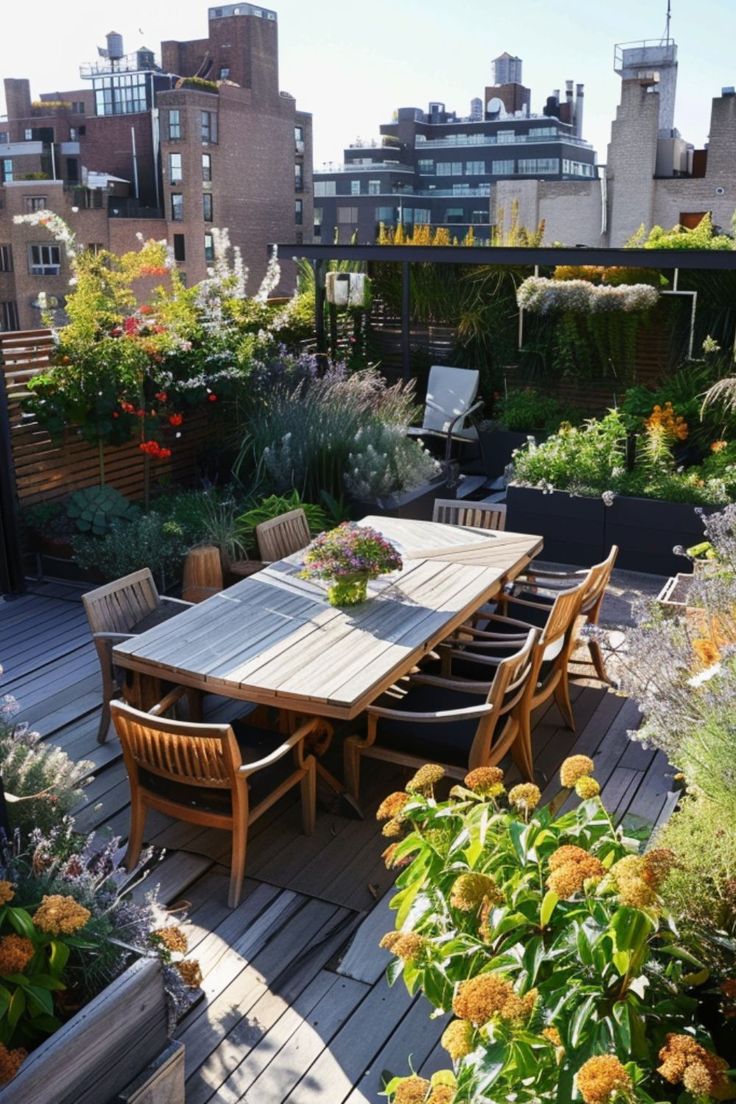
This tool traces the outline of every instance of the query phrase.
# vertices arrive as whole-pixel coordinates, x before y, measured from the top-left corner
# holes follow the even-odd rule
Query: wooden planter
[[[136,961],[102,992],[29,1055],[15,1078],[0,1091],[0,1104],[113,1104],[118,1094],[168,1047],[168,1017],[161,964],[157,958],[144,958]]]
[[[506,529],[515,532],[539,534],[544,537],[544,546],[540,558],[549,562],[587,566],[602,561],[607,553],[604,549],[604,515],[605,507],[601,498],[574,496],[562,491],[554,491],[548,494],[536,489],[511,484],[507,489],[507,510]]]
[[[693,574],[679,573],[673,577],[668,578],[664,586],[657,597],[656,601],[667,615],[684,614],[688,606],[688,597],[695,578]]]

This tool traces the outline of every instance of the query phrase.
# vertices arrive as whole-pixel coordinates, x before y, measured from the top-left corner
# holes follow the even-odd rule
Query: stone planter
[[[168,1016],[161,964],[157,958],[143,958],[138,960],[27,1057],[15,1078],[0,1090],[1,1104],[112,1104],[130,1083],[168,1047]]]
[[[513,532],[540,534],[544,539],[544,546],[539,558],[545,561],[566,564],[589,566],[604,559],[607,551],[604,546],[604,512],[606,508],[601,498],[574,496],[562,491],[554,491],[548,494],[536,489],[511,484],[507,489],[507,508],[506,529]]]
[[[415,520],[432,520],[434,500],[446,492],[445,478],[441,476],[436,479],[413,490],[402,494],[375,500],[352,500],[352,514],[357,518],[371,515],[393,517]]]

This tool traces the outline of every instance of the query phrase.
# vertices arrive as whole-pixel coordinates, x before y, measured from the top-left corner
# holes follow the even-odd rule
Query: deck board
[[[383,1078],[415,1068],[425,1076],[450,1064],[438,1041],[444,1021],[430,1019],[421,998],[410,998],[400,983],[389,990],[383,976],[387,956],[376,944],[394,920],[389,907],[392,879],[379,858],[384,845],[374,810],[384,794],[406,783],[406,769],[368,760],[363,766],[362,793],[363,820],[348,818],[322,789],[316,831],[310,839],[302,836],[298,803],[292,793],[267,812],[252,828],[244,896],[237,910],[227,908],[229,841],[226,833],[180,824],[158,813],[149,814],[147,839],[167,851],[133,891],[138,896],[159,883],[163,900],[184,914],[191,955],[199,960],[205,973],[204,994],[176,1031],[187,1047],[187,1104],[323,1104],[380,1104]],[[90,758],[92,765],[80,812],[81,825],[125,837],[128,826],[128,787],[115,734],[99,746],[100,677],[80,603],[81,588],[63,584],[34,584],[34,593],[0,603],[0,687],[20,700],[20,716],[78,760]],[[535,714],[534,743],[538,779],[548,800],[559,792],[559,763],[575,751],[593,756],[597,775],[618,817],[634,825],[662,820],[671,808],[670,773],[661,755],[627,739],[640,720],[634,703],[582,680],[571,685],[577,732],[567,730],[555,705],[549,703]],[[206,715],[230,718],[245,709],[245,703],[207,697]],[[330,766],[340,772],[340,736],[336,736]]]

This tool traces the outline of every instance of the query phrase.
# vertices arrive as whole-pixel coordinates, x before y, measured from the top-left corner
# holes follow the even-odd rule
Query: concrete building
[[[208,9],[208,37],[193,41],[163,41],[160,65],[148,48],[125,55],[121,36],[111,32],[97,62],[80,67],[86,86],[79,90],[46,93],[33,101],[27,79],[5,79],[8,118],[0,120],[0,329],[31,328],[39,324],[38,291],[63,301],[69,278],[63,253],[44,230],[14,223],[13,216],[47,208],[67,219],[82,244],[121,251],[137,248],[136,234],[167,240],[189,285],[204,278],[213,253],[212,228],[228,227],[232,243],[241,248],[255,291],[266,268],[268,243],[299,238],[312,227],[312,116],[297,109],[294,97],[279,90],[277,13],[244,2]],[[286,271],[282,290],[290,290],[291,274]]]
[[[315,240],[349,242],[355,235],[362,244],[376,240],[379,225],[411,227],[423,223],[447,227],[461,239],[472,225],[477,241],[488,240],[492,231],[491,204],[497,182],[506,178],[557,181],[591,180],[596,177],[595,150],[582,137],[583,86],[567,82],[564,98],[558,91],[549,96],[540,114],[531,113],[531,91],[522,84],[522,59],[504,53],[492,63],[492,83],[471,101],[469,115],[460,117],[440,102],[430,102],[427,111],[413,107],[399,107],[392,122],[380,125],[381,143],[357,143],[344,151],[344,162],[338,166],[327,166],[315,174]]]
[[[577,183],[529,180],[500,180],[493,195],[496,206],[505,208],[518,201],[521,221],[528,226],[546,221],[545,245],[553,242],[574,245],[621,247],[643,224],[647,232],[653,225],[694,227],[709,212],[715,225],[728,232],[736,205],[736,90],[726,87],[712,101],[709,137],[706,149],[694,149],[674,127],[677,66],[677,46],[669,37],[663,41],[628,44],[616,47],[614,65],[622,78],[620,103],[612,124],[606,162],[596,179]]]

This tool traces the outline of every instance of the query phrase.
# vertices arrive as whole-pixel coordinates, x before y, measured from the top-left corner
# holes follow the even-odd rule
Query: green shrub
[[[509,392],[494,406],[494,415],[503,427],[511,431],[520,432],[539,430],[550,431],[557,428],[566,417],[561,405],[557,399],[530,387],[509,390]]]
[[[239,539],[246,548],[256,552],[257,545],[255,531],[257,526],[292,510],[300,508],[304,510],[311,534],[315,535],[327,529],[327,516],[322,507],[313,503],[303,501],[298,491],[294,490],[288,495],[271,495],[263,499],[256,505],[247,510],[236,519],[236,531]]]
[[[80,534],[73,542],[75,560],[82,569],[97,571],[104,580],[113,580],[145,567],[149,567],[159,581],[162,589],[167,589],[179,576],[187,545],[181,528],[174,521],[166,521],[155,511],[142,516],[135,525],[117,521],[113,523],[105,535],[99,539]]]

